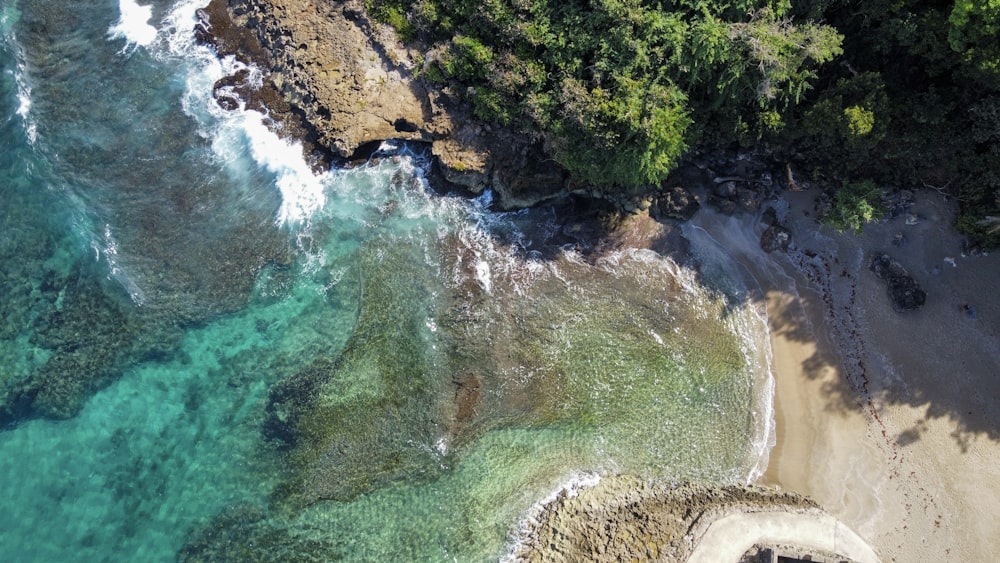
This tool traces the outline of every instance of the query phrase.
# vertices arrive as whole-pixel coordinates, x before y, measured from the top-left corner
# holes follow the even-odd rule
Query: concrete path
[[[714,521],[696,545],[688,563],[736,563],[744,553],[756,544],[779,544],[819,550],[844,556],[861,563],[879,563],[879,559],[871,547],[852,530],[832,516],[825,514],[797,514],[777,512],[733,513]]]

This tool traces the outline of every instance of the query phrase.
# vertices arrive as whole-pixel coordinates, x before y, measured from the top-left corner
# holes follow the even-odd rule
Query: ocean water
[[[653,479],[730,483],[751,481],[766,462],[771,417],[766,323],[748,295],[738,269],[716,247],[695,248],[703,261],[699,272],[648,251],[623,251],[591,262],[569,247],[545,255],[524,250],[547,212],[492,213],[488,194],[475,200],[438,195],[423,173],[429,163],[420,148],[386,143],[369,165],[316,173],[303,160],[300,147],[272,133],[256,111],[224,112],[210,98],[214,81],[241,66],[193,43],[195,2],[0,0],[0,481],[0,561],[491,560],[505,555],[533,507],[563,486],[628,471]]]

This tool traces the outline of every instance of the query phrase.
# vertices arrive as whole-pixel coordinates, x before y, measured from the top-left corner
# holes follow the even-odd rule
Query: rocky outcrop
[[[633,476],[618,476],[603,479],[595,486],[582,491],[577,495],[565,490],[552,502],[542,508],[540,514],[528,520],[532,522],[512,559],[519,561],[686,561],[693,545],[715,519],[726,514],[780,509],[789,512],[821,512],[814,502],[793,493],[758,487],[729,486],[711,487],[690,484],[681,486],[647,482]]]
[[[916,309],[925,304],[926,294],[916,281],[900,263],[884,253],[877,253],[872,257],[870,268],[877,276],[886,283],[893,307],[898,313]]]
[[[372,141],[390,139],[430,140],[445,123],[435,113],[420,83],[412,80],[412,74],[406,63],[406,53],[376,42],[373,23],[365,16],[361,2],[305,2],[298,0],[242,0],[229,2],[234,23],[249,28],[266,52],[271,82],[284,99],[296,108],[315,130],[317,141],[340,157],[348,158],[360,147]]]
[[[539,141],[509,128],[486,125],[473,118],[464,102],[445,89],[416,78],[414,56],[398,42],[392,29],[371,20],[359,0],[344,0],[314,3],[303,0],[213,0],[200,14],[199,37],[215,45],[221,54],[234,54],[270,71],[257,92],[227,86],[242,84],[237,76],[216,85],[217,98],[223,107],[237,108],[236,94],[251,108],[266,108],[273,118],[283,123],[282,129],[312,145],[312,153],[343,160],[362,157],[380,141],[394,139],[430,143],[437,162],[441,178],[474,195],[493,188],[497,206],[503,209],[527,207],[560,197],[565,193],[566,173],[544,158]]]

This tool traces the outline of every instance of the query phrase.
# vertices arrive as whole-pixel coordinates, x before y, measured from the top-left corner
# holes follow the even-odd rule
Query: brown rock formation
[[[414,77],[414,56],[398,42],[392,29],[369,19],[360,0],[213,0],[202,12],[201,38],[214,44],[222,55],[232,54],[270,70],[263,91],[278,95],[249,94],[248,107],[265,106],[276,120],[289,123],[282,128],[333,158],[348,159],[364,156],[364,149],[379,141],[397,139],[430,143],[443,179],[474,193],[495,189],[498,208],[528,207],[563,195],[567,176],[558,166],[543,159],[538,140],[508,128],[483,124],[471,116],[464,104],[447,90]],[[220,101],[226,107],[234,106],[231,100]]]
[[[677,486],[647,482],[633,476],[607,477],[592,488],[585,489],[575,496],[564,491],[529,521],[526,535],[511,559],[525,562],[548,561],[686,561],[696,538],[700,537],[715,518],[731,513],[782,510],[788,512],[820,512],[815,503],[796,494],[767,488],[738,486],[708,487],[692,484]]]

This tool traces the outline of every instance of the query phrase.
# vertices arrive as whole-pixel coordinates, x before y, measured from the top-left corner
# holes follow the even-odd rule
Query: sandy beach
[[[960,237],[950,229],[955,205],[933,194],[920,192],[911,213],[867,227],[861,237],[821,228],[808,216],[814,193],[786,193],[790,207],[785,222],[793,233],[794,248],[786,255],[767,256],[746,241],[763,228],[748,218],[726,218],[707,211],[696,221],[746,265],[760,284],[760,298],[766,300],[771,330],[775,392],[776,441],[762,483],[807,495],[870,542],[883,561],[993,561],[1000,544],[991,515],[1000,504],[1000,420],[996,403],[1000,384],[1000,303],[995,288],[1000,275],[1000,255],[963,257]],[[927,292],[927,305],[916,311],[895,313],[884,285],[868,268],[870,255],[883,250],[904,265]]]

